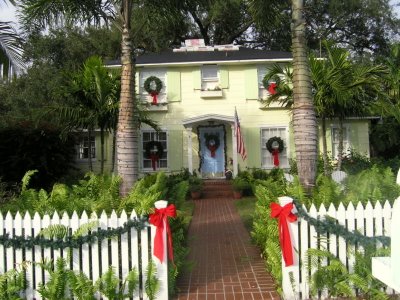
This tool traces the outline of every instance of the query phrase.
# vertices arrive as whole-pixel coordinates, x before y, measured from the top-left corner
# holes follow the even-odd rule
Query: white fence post
[[[167,280],[160,280],[160,289],[157,295],[157,299],[168,299],[168,264],[167,241],[167,237],[166,228],[168,220],[167,221],[167,217],[164,221],[163,241],[164,249],[164,254],[163,263],[161,263],[159,259],[154,256],[154,251],[152,253],[152,259],[156,266],[157,270],[157,278],[164,278]],[[155,202],[155,207],[158,209],[166,208],[169,203],[165,200],[160,200]],[[154,238],[156,231],[156,227],[151,224],[152,238],[151,244],[153,251],[154,249]]]
[[[293,254],[293,265],[286,267],[282,256],[282,287],[284,295],[284,298],[289,300],[296,299],[298,294],[299,288],[298,284],[299,282],[299,252],[298,229],[299,231],[298,221],[293,222],[288,222],[288,226],[292,244]],[[289,203],[293,203],[293,199],[289,197],[279,197],[279,202],[282,207]],[[291,213],[297,213],[296,208],[294,207]]]

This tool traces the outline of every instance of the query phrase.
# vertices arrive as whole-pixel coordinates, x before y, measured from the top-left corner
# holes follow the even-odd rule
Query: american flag
[[[243,160],[245,160],[247,157],[247,153],[245,147],[243,138],[241,132],[239,119],[237,114],[236,107],[235,108],[235,118],[234,122],[235,132],[237,143],[237,152],[241,155]]]

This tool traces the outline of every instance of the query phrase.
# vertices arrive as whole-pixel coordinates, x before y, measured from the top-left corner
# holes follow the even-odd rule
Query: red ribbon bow
[[[277,149],[275,149],[272,151],[273,161],[274,166],[278,167],[280,163],[279,160],[279,150]]]
[[[152,153],[151,152],[150,157],[152,163],[152,167],[155,172],[157,165],[156,163],[158,162],[159,158],[159,157],[157,153]]]
[[[208,149],[210,150],[211,156],[211,157],[215,157],[215,154],[217,149],[216,145],[208,145]]]
[[[167,217],[176,217],[176,208],[174,204],[169,204],[166,208],[158,209],[156,208],[153,214],[150,214],[149,218],[149,222],[156,227],[156,233],[154,239],[154,247],[153,254],[158,258],[162,264],[164,257],[164,244],[163,240],[164,224],[166,225],[167,236],[168,250],[169,258],[173,263],[173,249],[171,231]]]
[[[271,213],[271,218],[279,218],[279,230],[280,244],[282,252],[286,267],[293,265],[293,259],[292,244],[289,230],[288,226],[288,222],[293,222],[297,220],[297,216],[292,213],[293,203],[289,203],[282,207],[276,203],[270,203]]]
[[[156,105],[158,104],[157,97],[157,96],[159,93],[155,91],[151,92],[150,94],[152,97],[152,101],[151,105]]]

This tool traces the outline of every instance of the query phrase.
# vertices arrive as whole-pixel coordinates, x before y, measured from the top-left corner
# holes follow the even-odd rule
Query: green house
[[[164,52],[144,54],[136,58],[138,95],[142,101],[146,103],[151,118],[159,123],[162,131],[157,132],[146,126],[141,126],[140,141],[140,170],[142,174],[161,170],[167,173],[180,171],[183,167],[195,172],[206,178],[219,178],[224,176],[226,170],[230,170],[236,175],[238,170],[255,169],[272,169],[276,165],[275,156],[267,147],[267,142],[274,137],[279,137],[283,143],[283,149],[278,153],[279,167],[289,169],[289,160],[294,157],[294,142],[291,124],[291,112],[277,104],[266,108],[258,101],[268,96],[273,91],[263,88],[262,79],[270,66],[277,63],[286,64],[292,60],[291,53],[285,52],[248,49],[232,45],[214,46],[204,46],[197,40],[188,40],[185,47]],[[351,148],[369,156],[369,119],[352,118],[345,121],[344,142],[345,149]],[[88,148],[92,146],[94,166],[98,168],[100,164],[100,145],[98,135],[89,141],[86,135],[82,135],[78,148],[78,164],[83,169],[87,168]],[[337,155],[338,137],[338,122],[331,121],[327,126],[328,149],[333,156]],[[235,129],[235,108],[239,119],[241,131],[247,155],[245,161],[237,150],[237,137]],[[106,139],[106,168],[110,168],[112,159],[112,134]],[[111,68],[120,68],[119,62],[111,62],[107,65]],[[156,89],[158,83],[161,88],[157,95],[147,91]],[[154,75],[157,80],[147,80]]]

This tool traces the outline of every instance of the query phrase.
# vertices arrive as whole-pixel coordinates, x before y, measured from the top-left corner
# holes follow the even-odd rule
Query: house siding
[[[258,101],[249,101],[258,99],[259,88],[257,72],[260,64],[244,64],[221,65],[219,70],[220,86],[222,90],[222,97],[210,98],[202,98],[201,83],[201,65],[182,66],[166,68],[168,105],[168,111],[149,111],[149,116],[168,132],[168,167],[167,172],[175,172],[188,167],[188,150],[187,131],[183,125],[183,120],[203,115],[214,114],[233,117],[236,106],[239,117],[248,155],[244,162],[238,154],[239,170],[261,167],[261,142],[260,133],[262,128],[281,126],[288,128],[288,158],[295,158],[293,131],[291,124],[291,113],[277,105],[271,108],[263,108]],[[369,155],[368,120],[346,120],[346,124],[350,125],[349,137],[353,148],[358,152]],[[220,122],[225,125],[226,156],[226,167],[233,170],[233,166],[229,162],[233,158],[232,147],[232,132],[231,125],[226,122]],[[199,142],[196,123],[192,129],[192,160],[193,170],[197,171],[200,162],[199,155]],[[105,167],[111,169],[111,135],[106,141],[108,150]],[[328,151],[332,151],[331,132],[331,125],[336,121],[328,121],[327,126]],[[96,170],[99,170],[100,145],[98,136],[96,142]],[[156,69],[158,67],[147,67],[146,70]],[[213,123],[204,122],[203,126]],[[142,129],[149,129],[144,124]],[[320,140],[320,150],[323,144]],[[269,64],[262,64],[267,68]],[[220,125],[216,120],[215,125]]]

